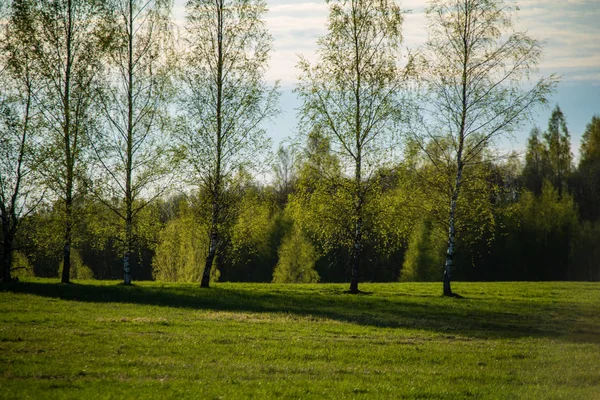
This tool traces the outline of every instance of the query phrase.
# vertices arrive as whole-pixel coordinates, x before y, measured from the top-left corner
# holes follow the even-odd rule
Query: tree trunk
[[[223,11],[224,5],[222,0],[217,2],[217,20],[218,26],[217,51],[216,112],[216,160],[214,180],[212,188],[212,218],[210,236],[209,250],[206,259],[201,282],[201,288],[208,288],[210,285],[210,278],[212,267],[217,250],[219,238],[219,228],[221,192],[221,172],[222,150],[222,142],[223,136],[222,128],[223,84],[223,74],[224,64],[223,59],[224,55],[223,50]]]
[[[23,176],[22,170],[25,156],[25,148],[27,137],[32,97],[31,92],[31,85],[29,80],[27,80],[27,99],[25,107],[24,122],[19,149],[19,154],[17,164],[17,171],[15,184],[11,198],[9,210],[3,205],[0,206],[2,213],[3,249],[3,266],[2,281],[7,282],[12,280],[11,274],[13,242],[16,235],[19,222],[19,218],[16,211],[18,200],[20,196],[20,188]]]
[[[128,220],[126,223],[126,247],[123,258],[124,278],[124,285],[131,285],[131,272],[130,259],[132,244],[131,246],[132,238],[132,221]]]
[[[449,219],[449,223],[448,244],[444,269],[443,286],[443,296],[455,296],[451,289],[451,281],[453,264],[453,260],[455,249],[455,223],[457,203],[459,195],[462,179],[462,165],[459,165],[457,172],[455,186],[451,200]]]
[[[208,288],[210,285],[210,279],[211,271],[213,263],[216,253],[218,242],[218,235],[216,231],[212,231],[210,238],[210,245],[208,255],[207,255],[204,269],[201,282],[201,288]]]
[[[454,186],[451,197],[449,219],[448,244],[444,269],[443,286],[443,295],[452,297],[456,296],[451,289],[451,284],[456,238],[455,224],[457,204],[461,187],[463,170],[464,166],[463,159],[463,153],[465,141],[465,135],[469,105],[468,98],[468,88],[470,48],[468,27],[470,25],[466,22],[469,18],[469,7],[465,7],[465,21],[462,36],[462,52],[463,50],[461,89],[462,87],[461,104],[461,117],[460,126],[458,132],[458,147],[456,155],[456,163],[457,169]]]
[[[71,258],[70,257],[71,252],[72,232],[72,199],[69,195],[65,203],[66,208],[66,212],[65,217],[66,218],[65,225],[64,248],[63,249],[63,266],[61,282],[64,283],[70,283]]]
[[[64,138],[66,169],[65,212],[65,233],[64,237],[62,283],[70,283],[70,276],[71,264],[70,259],[72,235],[72,207],[73,197],[74,163],[75,154],[74,154],[71,143],[71,126],[70,103],[70,89],[72,61],[72,17],[73,10],[72,5],[72,1],[68,0],[67,5],[68,19],[67,23],[66,50],[67,54],[65,70],[64,93],[63,108],[64,106]]]
[[[359,216],[355,229],[354,246],[353,250],[352,265],[352,275],[350,289],[350,293],[355,294],[359,292],[358,288],[359,278],[359,268],[362,249],[362,220],[361,216]]]
[[[358,294],[359,272],[360,262],[362,250],[363,224],[363,216],[362,211],[363,207],[364,195],[362,185],[362,169],[361,147],[357,134],[357,147],[358,149],[355,168],[355,213],[356,221],[353,241],[352,256],[352,267],[351,283],[349,291],[353,294]],[[360,126],[359,121],[356,126]]]
[[[451,289],[451,278],[453,261],[455,241],[454,214],[452,210],[451,212],[449,224],[450,225],[449,230],[448,246],[447,250],[444,270],[443,285],[443,296],[453,296],[453,293]],[[455,202],[453,201],[451,207],[455,208]]]
[[[201,281],[201,288],[206,288],[210,287],[210,279],[213,262],[218,248],[219,235],[218,224],[220,211],[219,202],[219,198],[214,194],[212,209],[212,218],[209,245],[209,250],[206,259]],[[221,186],[217,181],[217,187]]]
[[[3,242],[3,266],[2,281],[6,283],[12,280],[11,274],[12,254],[12,248],[11,244],[12,240],[11,238],[5,236]]]
[[[356,85],[354,93],[355,99],[355,121],[354,121],[356,153],[355,164],[355,191],[354,195],[356,219],[353,248],[352,273],[350,289],[350,293],[355,294],[359,292],[358,288],[359,278],[359,270],[362,247],[362,231],[363,227],[362,210],[363,202],[362,179],[362,121],[361,117],[362,113],[361,108],[361,64],[359,38],[357,31],[357,17],[356,10],[353,4],[353,24],[355,61]]]
[[[133,91],[133,1],[129,0],[128,18],[129,29],[128,36],[128,73],[127,92],[128,110],[127,133],[126,169],[125,200],[126,209],[125,216],[125,227],[126,231],[125,246],[125,250],[123,259],[124,277],[124,285],[131,285],[131,275],[130,256],[132,248],[133,210],[132,211],[133,203],[132,179],[133,163]]]

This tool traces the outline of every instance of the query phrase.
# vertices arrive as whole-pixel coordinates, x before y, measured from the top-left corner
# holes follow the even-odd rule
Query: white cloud
[[[600,10],[597,0],[516,0],[520,10],[516,15],[516,29],[525,30],[533,37],[545,41],[543,61],[540,66],[540,73],[546,75],[556,72],[564,78],[553,101],[559,102],[569,117],[569,128],[574,132],[573,139],[574,148],[578,148],[578,136],[597,108],[598,90],[600,86]],[[282,105],[285,112],[268,129],[271,136],[279,139],[292,133],[296,124],[294,107],[298,105],[294,95],[289,90],[296,83],[298,53],[315,62],[316,40],[326,33],[328,8],[324,1],[280,0],[266,0],[270,11],[264,16],[269,29],[275,40],[267,77],[270,81],[281,80],[284,90]],[[407,48],[414,48],[424,43],[427,37],[425,10],[427,3],[423,0],[400,0],[401,8],[412,11],[406,14],[403,29],[404,43]],[[180,27],[184,26],[185,0],[174,0],[174,18]],[[517,145],[523,148],[530,125],[517,135]],[[548,120],[550,109],[540,114],[539,125],[543,126]]]
[[[328,6],[323,2],[304,2],[300,3],[296,2],[291,2],[293,3],[277,4],[269,7],[269,12],[274,14],[281,13],[291,14],[304,13],[327,12]]]
[[[516,29],[525,30],[532,36],[545,41],[544,56],[540,69],[543,73],[556,72],[563,74],[564,79],[580,79],[585,76],[597,79],[600,72],[600,23],[600,9],[597,5],[597,0],[517,0],[520,10],[516,14]],[[292,85],[295,81],[296,75],[295,66],[298,60],[297,54],[302,54],[310,60],[314,60],[317,39],[326,33],[328,6],[322,1],[267,0],[269,11],[265,17],[267,25],[275,40],[268,77],[269,80],[281,79],[283,84]],[[400,1],[401,8],[412,11],[406,14],[403,30],[405,47],[414,48],[424,43],[427,36],[425,10],[426,2],[419,0]],[[174,0],[174,17],[178,25],[183,26],[185,0]]]

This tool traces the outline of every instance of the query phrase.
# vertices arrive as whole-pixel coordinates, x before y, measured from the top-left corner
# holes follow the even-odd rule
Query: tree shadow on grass
[[[80,284],[69,285],[40,282],[16,282],[2,285],[2,291],[27,294],[73,301],[100,303],[122,303],[219,311],[263,313],[282,313],[318,317],[366,326],[389,328],[409,328],[436,332],[451,337],[458,335],[476,338],[500,338],[545,337],[567,342],[600,343],[599,327],[591,322],[579,317],[577,309],[557,306],[550,311],[547,305],[530,302],[510,300],[453,299],[440,296],[408,296],[400,293],[396,296],[379,297],[373,294],[366,296],[347,295],[344,290],[294,290],[292,286],[287,290],[252,290],[220,287],[205,289],[190,285],[156,286],[136,286]]]

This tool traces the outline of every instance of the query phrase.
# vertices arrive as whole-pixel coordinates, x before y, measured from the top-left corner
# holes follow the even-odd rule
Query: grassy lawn
[[[456,283],[453,288],[465,299],[441,298],[441,284],[362,284],[361,289],[368,293],[354,296],[345,293],[346,285],[215,284],[212,289],[202,290],[196,284],[136,283],[134,287],[123,287],[114,282],[88,281],[66,286],[45,279],[0,286],[0,398],[227,398],[385,398],[600,399],[600,283]]]

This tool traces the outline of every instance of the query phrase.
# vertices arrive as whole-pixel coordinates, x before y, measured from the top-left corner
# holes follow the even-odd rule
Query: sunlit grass
[[[216,284],[206,291],[193,284],[136,283],[135,287],[124,287],[115,282],[86,281],[73,285],[61,285],[47,279],[1,286],[0,301],[0,396],[4,398],[316,398],[569,398],[600,399],[600,285],[583,283],[457,283],[454,288],[465,299],[442,298],[440,284],[362,284],[363,295],[347,295],[345,285]]]

